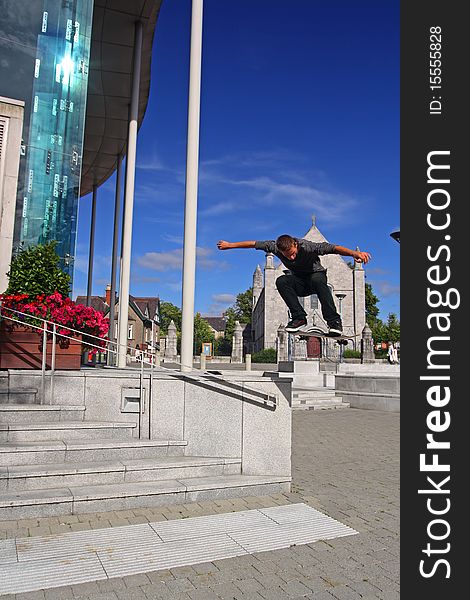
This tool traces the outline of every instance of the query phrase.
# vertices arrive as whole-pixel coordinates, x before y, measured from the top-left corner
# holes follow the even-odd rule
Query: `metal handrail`
[[[106,337],[101,337],[79,331],[62,324],[14,309],[2,307],[2,303],[0,300],[0,319],[7,319],[39,331],[43,333],[41,380],[41,389],[42,403],[45,403],[45,381],[47,350],[47,336],[52,333],[51,372],[49,402],[52,403],[54,386],[56,341],[57,337],[76,341],[76,336],[57,332],[57,327],[81,335],[87,335],[87,346],[103,351],[103,341],[106,345],[106,351],[116,356],[120,353],[118,348],[125,347],[127,356],[128,350],[136,358],[136,349],[127,344],[121,344]],[[139,423],[139,439],[142,433],[144,365],[148,365],[150,369],[148,410],[149,414],[149,436],[151,440],[151,404],[150,400],[153,386],[153,369],[155,365],[155,354],[139,349],[140,371]],[[217,381],[221,385],[233,389],[233,384],[212,374],[206,374],[199,376],[191,375],[187,372],[176,373],[173,369],[159,365],[158,366],[172,376],[196,383]],[[243,391],[254,396],[263,398],[263,403],[272,406],[277,406],[277,398],[269,394],[264,394],[250,388],[243,387]],[[35,319],[40,322],[42,326],[26,323],[22,319],[7,315],[5,311],[16,315]],[[99,344],[94,344],[89,341],[90,338],[99,341]],[[52,325],[52,332],[48,327]],[[113,350],[110,345],[115,346]]]

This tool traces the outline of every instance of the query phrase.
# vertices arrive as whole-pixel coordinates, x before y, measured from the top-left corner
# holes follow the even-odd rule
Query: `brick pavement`
[[[2,600],[273,600],[281,599],[348,600],[394,600],[399,598],[399,415],[395,413],[349,409],[338,411],[305,411],[293,413],[293,480],[292,493],[259,498],[242,498],[170,506],[156,509],[138,509],[73,516],[0,522],[0,538],[31,536],[83,529],[99,528],[212,514],[285,504],[291,502],[304,502],[359,531],[359,535],[185,567],[43,591],[1,596]]]

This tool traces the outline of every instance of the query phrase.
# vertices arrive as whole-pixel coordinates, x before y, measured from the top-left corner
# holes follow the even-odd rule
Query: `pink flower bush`
[[[62,296],[58,291],[49,296],[41,295],[31,297],[25,294],[13,295],[0,295],[2,310],[6,316],[9,309],[32,315],[27,317],[10,312],[10,316],[20,320],[27,324],[38,326],[42,325],[38,318],[50,321],[58,325],[56,334],[75,337],[81,334],[84,349],[89,348],[93,345],[104,348],[106,344],[109,325],[109,319],[104,317],[102,313],[89,306],[75,303],[68,297]],[[95,339],[89,336],[94,336],[101,339]],[[50,332],[53,325],[49,325]],[[98,351],[92,348],[93,353]]]

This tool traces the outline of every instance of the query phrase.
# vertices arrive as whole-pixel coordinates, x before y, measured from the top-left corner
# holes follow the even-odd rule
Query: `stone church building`
[[[256,352],[268,348],[276,348],[279,328],[284,327],[290,319],[287,308],[279,294],[275,285],[276,279],[285,273],[286,267],[281,263],[277,265],[278,259],[272,254],[265,254],[264,276],[259,264],[253,275],[252,351]],[[359,348],[361,334],[366,322],[365,315],[365,274],[362,263],[354,263],[354,268],[350,267],[342,256],[335,254],[320,256],[321,263],[327,270],[328,283],[331,288],[338,310],[342,317],[344,335],[358,335],[354,344],[347,346],[351,348]],[[326,329],[326,324],[322,317],[320,304],[316,295],[299,299],[307,313],[308,325],[315,325]],[[328,242],[316,226],[316,220],[313,216],[311,227],[303,237],[313,242]],[[318,356],[320,345],[317,338],[312,338],[308,353],[309,356]],[[315,341],[319,349],[315,351]],[[346,257],[352,262],[352,258]]]

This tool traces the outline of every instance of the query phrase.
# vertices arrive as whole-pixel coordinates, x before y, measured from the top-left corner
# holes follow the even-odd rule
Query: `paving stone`
[[[84,596],[101,593],[98,585],[99,583],[92,582],[88,583],[83,583],[71,586],[75,598],[76,597]]]
[[[192,576],[197,572],[194,570],[194,566],[184,566],[180,567],[176,567],[171,569],[170,571],[173,577],[176,578],[186,578],[190,576]]]
[[[121,590],[125,590],[127,587],[124,579],[117,577],[106,580],[97,582],[100,592],[104,592]]]
[[[168,569],[162,570],[151,572],[146,574],[151,582],[152,583],[158,583],[170,581],[175,579],[173,572]]]
[[[45,592],[42,590],[38,590],[40,591],[35,591],[27,592],[16,594],[15,599],[18,600],[45,600]]]
[[[333,597],[338,600],[361,600],[361,595],[353,589],[348,586],[336,586],[328,590]]]
[[[141,573],[143,574],[135,575],[128,575],[127,577],[123,578],[125,583],[128,588],[133,588],[138,587],[141,585],[146,585],[150,583],[150,580],[145,573]]]
[[[253,578],[249,578],[236,581],[235,584],[239,589],[243,593],[247,595],[257,592],[264,587],[257,579]]]
[[[191,600],[220,600],[216,593],[210,589],[206,588],[201,590],[195,590],[188,592],[188,595]]]
[[[216,585],[210,588],[211,591],[214,592],[216,596],[222,600],[232,600],[236,598],[237,594],[240,594],[240,590],[235,584],[230,582],[231,583],[224,583]]]
[[[310,589],[302,583],[293,579],[286,583],[283,583],[280,587],[285,591],[288,596],[298,596],[305,595],[309,594],[312,590]]]
[[[166,585],[168,589],[174,593],[181,593],[185,592],[188,593],[196,588],[190,580],[186,578],[179,578],[172,581],[168,581],[165,585]]]
[[[80,597],[76,600],[118,600],[118,599],[117,595],[113,592],[103,592],[105,593],[101,593],[83,596],[84,597]]]
[[[62,588],[65,595],[72,593],[74,599],[93,600],[100,593],[102,600],[110,594],[120,600],[191,600],[190,592],[205,600],[214,597],[224,600],[282,599],[347,600],[361,596],[363,600],[399,600],[399,415],[374,411],[300,411],[293,414],[293,467],[294,491],[260,498],[241,498],[176,505],[154,509],[136,509],[13,521],[0,523],[0,539],[37,535],[41,532],[57,532],[125,525],[132,521],[155,522],[272,506],[303,502],[359,531],[360,535],[318,542],[254,555],[221,560],[178,569],[148,572],[143,580],[139,575]],[[18,594],[16,600],[54,600],[56,591],[50,589],[47,596],[42,592]],[[188,585],[195,587],[189,592],[184,591]]]
[[[147,597],[142,589],[138,588],[128,588],[124,590],[116,590],[115,594],[119,600],[148,600],[148,595]]]
[[[74,599],[74,594],[71,586],[66,586],[64,587],[60,587],[49,589],[44,591],[45,595],[45,600],[63,600]]]

